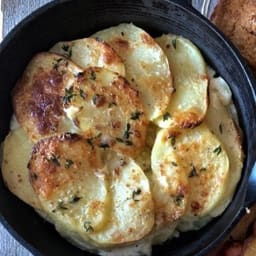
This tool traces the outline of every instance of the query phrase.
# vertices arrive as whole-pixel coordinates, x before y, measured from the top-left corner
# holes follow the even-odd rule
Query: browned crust
[[[72,182],[72,180],[79,179],[79,175],[83,176],[87,170],[83,169],[81,174],[80,167],[85,160],[93,168],[94,166],[96,170],[100,163],[99,163],[95,149],[88,144],[85,139],[80,136],[75,134],[66,133],[61,135],[56,136],[40,140],[37,144],[34,145],[28,165],[30,182],[36,194],[48,200],[54,192],[66,184]],[[69,163],[67,167],[68,160],[73,162]]]
[[[241,53],[245,58],[251,66],[256,73],[256,70],[256,13],[256,4],[255,0],[221,0],[215,9],[211,17],[212,22],[223,31],[226,36],[237,46]]]
[[[136,89],[132,88],[126,79],[119,75],[115,74],[115,77],[109,86],[103,86],[100,81],[96,80],[102,69],[97,67],[86,69],[80,76],[74,89],[79,91],[80,89],[84,90],[87,96],[84,101],[91,101],[91,94],[98,95],[94,99],[94,103],[91,111],[93,111],[93,106],[96,109],[107,108],[110,104],[114,103],[117,107],[121,109],[122,117],[118,119],[111,117],[107,126],[103,126],[100,124],[94,127],[102,135],[109,135],[113,138],[108,146],[112,147],[117,151],[130,156],[134,156],[145,146],[146,140],[146,135],[148,123],[145,113],[144,107],[141,102],[140,94]],[[129,126],[127,139],[124,135],[127,129],[127,125]],[[139,114],[137,118],[131,118],[135,113]],[[79,125],[79,120],[76,121]],[[93,76],[96,79],[92,79]],[[77,104],[83,104],[82,102]],[[91,113],[87,114],[91,116]]]
[[[18,121],[33,141],[36,141],[45,136],[52,135],[58,131],[59,127],[59,123],[64,114],[62,106],[62,100],[61,96],[65,86],[66,80],[66,75],[72,75],[68,69],[69,62],[64,58],[54,54],[48,53],[40,53],[33,58],[27,67],[22,77],[16,85],[13,91],[13,102],[14,112]],[[62,67],[56,67],[57,60],[62,60],[57,64]]]

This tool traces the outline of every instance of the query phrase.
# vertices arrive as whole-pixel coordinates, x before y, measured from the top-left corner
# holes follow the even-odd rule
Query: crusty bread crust
[[[219,28],[223,31],[226,36],[231,40],[240,51],[243,56],[247,61],[252,68],[256,75],[256,0],[221,0],[215,9],[211,17],[212,22]]]

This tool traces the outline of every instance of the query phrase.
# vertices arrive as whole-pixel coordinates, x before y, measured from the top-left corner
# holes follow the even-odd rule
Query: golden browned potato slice
[[[145,107],[147,116],[149,120],[152,120],[163,114],[170,101],[170,96],[172,92],[172,81],[167,58],[159,46],[150,35],[140,28],[132,24],[124,24],[126,23],[97,32],[92,37],[101,39],[108,43],[117,53],[121,57],[126,69],[126,77],[133,86],[135,88],[139,90]]]
[[[16,129],[11,131],[10,131],[4,142],[3,147],[2,173],[5,183],[11,192],[19,198],[31,206],[37,209],[41,209],[41,205],[37,197],[34,192],[29,180],[27,164],[29,160],[32,149],[33,144],[28,138],[24,130],[20,127]]]
[[[152,176],[150,177],[152,193],[155,205],[156,229],[165,227],[173,224],[182,217],[185,213],[188,204],[190,189],[189,191],[189,186],[187,174],[187,170],[181,164],[182,160],[177,157],[174,150],[175,144],[175,137],[166,130],[160,130],[157,134],[156,140],[152,150],[151,159]]]
[[[206,71],[206,66],[203,58],[198,48],[189,40],[179,36],[168,34],[155,39],[156,41],[161,47],[167,56],[174,81],[175,93],[172,95],[171,100],[164,114],[155,121],[160,127],[165,128],[176,126],[183,128],[193,127],[201,123],[206,113],[208,104],[207,87],[208,89],[208,79]]]
[[[238,125],[235,120],[237,119],[233,112],[234,106],[231,99],[232,95],[228,86],[224,80],[220,77],[214,77],[214,72],[208,68],[208,71],[210,78],[209,94],[210,98],[210,102],[205,121],[211,130],[219,139],[222,143],[226,150],[227,154],[229,158],[230,165],[229,178],[229,182],[225,189],[225,194],[223,197],[223,199],[211,214],[212,216],[216,216],[222,213],[232,199],[235,189],[240,179],[243,165],[244,156],[242,148],[242,135]]]
[[[80,134],[85,134],[91,138],[91,143],[96,144],[103,148],[110,147],[127,155],[134,155],[144,146],[145,142],[147,123],[144,109],[137,91],[129,86],[128,82],[118,74],[102,68],[90,68],[85,70],[83,74],[79,78],[79,82],[65,89],[65,95],[63,95],[65,111],[68,117],[73,120],[78,129]]]
[[[29,171],[30,181],[41,203],[43,208],[52,218],[70,227],[71,231],[74,230],[80,232],[98,231],[106,224],[109,218],[110,199],[108,179],[108,174],[104,168],[99,152],[78,135],[67,133],[66,134],[41,140],[33,147],[33,151],[28,165]]]
[[[165,137],[170,139],[165,142],[172,155],[172,159],[180,169],[184,170],[189,181],[189,197],[187,209],[179,224],[179,229],[183,231],[192,229],[196,229],[206,224],[209,220],[209,215],[222,200],[225,196],[225,191],[229,181],[229,160],[223,145],[217,138],[208,128],[204,123],[193,129],[180,129],[170,128],[161,131],[162,135],[161,136],[163,142]]]
[[[85,139],[77,135],[67,133],[63,135],[41,140],[34,146],[32,155],[29,163],[30,179],[36,194],[37,194],[44,210],[48,214],[48,218],[55,224],[57,229],[71,240],[81,241],[80,243],[88,241],[92,244],[101,247],[106,247],[130,242],[140,240],[151,231],[154,223],[154,211],[149,184],[147,179],[140,167],[132,160],[126,157],[107,150],[101,150],[96,147],[92,148],[90,143]]]
[[[186,223],[192,220],[198,221],[209,215],[210,212],[222,201],[229,182],[229,160],[225,150],[222,144],[217,138],[207,127],[205,124],[203,124],[193,129],[180,129],[174,128],[164,129],[159,132],[152,153],[152,168],[154,171],[153,164],[159,162],[159,169],[165,176],[169,175],[170,179],[169,183],[172,188],[179,184],[173,177],[171,170],[176,170],[178,177],[181,177],[181,173],[185,173],[185,177],[188,181],[189,185],[181,186],[180,190],[184,193],[184,191],[189,194],[188,203],[185,214],[182,218],[181,224],[179,225],[182,230],[191,229]],[[160,161],[157,159],[164,155]],[[184,181],[182,184],[186,184]]]
[[[67,42],[60,42],[54,45],[49,51],[63,56],[64,56],[72,61],[79,66],[84,69],[90,67],[102,67],[118,73],[123,76],[125,76],[125,68],[123,63],[121,59],[115,52],[111,47],[104,42],[99,41],[93,38],[85,38],[81,39]]]
[[[59,132],[72,130],[72,125],[66,120],[62,105],[63,105],[60,95],[64,94],[64,88],[73,83],[76,79],[76,77],[82,70],[74,64],[63,57],[52,53],[40,53],[33,58],[28,65],[22,77],[18,82],[13,93],[13,101],[14,111],[18,121],[24,129],[31,140],[35,142],[42,138]]]

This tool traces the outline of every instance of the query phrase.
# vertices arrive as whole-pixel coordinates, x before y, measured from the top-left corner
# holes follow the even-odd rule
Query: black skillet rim
[[[206,18],[201,15],[195,10],[189,6],[178,2],[179,1],[174,1],[164,0],[168,2],[171,2],[180,8],[184,8],[188,11],[190,15],[196,16],[201,22],[206,24],[217,36],[221,38],[223,42],[227,45],[232,54],[236,59],[242,71],[248,82],[249,87],[252,92],[254,100],[254,106],[256,101],[256,92],[253,86],[253,76],[251,72],[245,63],[237,49],[226,39],[220,31],[209,22]],[[0,46],[0,52],[2,52],[15,37],[15,35],[21,31],[26,25],[31,22],[39,16],[44,13],[48,10],[58,5],[61,5],[67,2],[70,2],[71,0],[56,0],[41,7],[33,12],[28,16],[24,19],[16,26],[11,31],[5,38],[2,42]],[[42,255],[38,250],[30,244],[10,226],[7,220],[0,214],[0,221],[12,236],[26,248],[35,255]],[[230,223],[230,226],[223,231],[220,237],[216,238],[214,244],[222,238],[236,223],[242,214],[240,210]],[[251,171],[247,169],[247,176],[245,177],[240,185],[245,190],[248,184],[248,177]],[[210,243],[205,250],[201,251],[200,254],[202,256],[201,252],[204,253],[210,249],[208,248],[213,246]],[[247,160],[246,162],[247,168],[253,164],[252,158],[249,164]],[[255,125],[255,119],[254,121],[254,127]]]

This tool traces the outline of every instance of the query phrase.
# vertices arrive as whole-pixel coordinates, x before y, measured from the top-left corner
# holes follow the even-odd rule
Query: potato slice
[[[96,144],[103,148],[110,147],[127,155],[134,155],[144,146],[145,142],[147,123],[144,109],[137,91],[131,88],[128,82],[118,74],[102,68],[90,68],[85,70],[83,74],[79,76],[79,82],[65,89],[65,94],[62,98],[66,98],[65,105],[65,111],[68,117],[73,120],[78,129],[80,134],[85,134],[91,138],[91,143]]]
[[[109,218],[110,199],[108,179],[108,174],[104,168],[99,152],[96,148],[94,149],[81,137],[75,134],[65,133],[65,134],[41,140],[33,147],[33,151],[28,165],[31,184],[40,201],[45,212],[47,212],[53,220],[57,221],[69,226],[71,230],[84,233],[93,231],[95,232],[101,229],[107,222]]]
[[[113,205],[111,219],[109,222],[101,232],[90,234],[90,238],[94,240],[98,245],[111,246],[137,241],[143,238],[152,230],[154,223],[154,208],[149,183],[147,178],[140,167],[132,160],[121,155],[112,154],[108,157],[107,161],[109,170],[112,175],[111,184],[111,188],[113,200]]]
[[[167,58],[159,46],[150,35],[140,28],[132,24],[125,24],[125,23],[95,33],[92,37],[104,40],[106,42],[113,48],[122,59],[124,63],[126,71],[126,77],[133,86],[135,88],[139,90],[145,107],[147,116],[149,120],[152,120],[163,114],[170,101],[170,96],[172,92],[172,81]]]
[[[16,129],[11,131],[10,131],[4,142],[3,147],[2,173],[4,181],[10,191],[23,201],[33,207],[37,209],[42,209],[40,202],[35,194],[31,185],[29,179],[27,164],[29,160],[32,149],[33,144],[28,138],[24,130],[20,127]]]
[[[43,207],[44,211],[48,214],[49,218],[56,226],[66,234],[70,234],[70,240],[74,233],[77,240],[88,241],[92,244],[104,247],[136,241],[142,238],[150,232],[154,223],[154,210],[148,180],[138,165],[132,160],[126,157],[107,150],[100,151],[97,147],[92,148],[90,144],[84,139],[78,135],[66,133],[66,134],[42,140],[34,146],[32,155],[29,162],[30,178],[33,187]]]
[[[67,42],[60,42],[54,45],[49,51],[63,56],[71,60],[82,68],[85,69],[91,67],[102,67],[118,73],[123,76],[125,76],[125,68],[123,63],[121,59],[110,46],[103,42],[97,40],[93,38],[86,38]]]
[[[33,58],[28,65],[22,77],[17,83],[13,93],[13,104],[16,117],[18,121],[24,129],[32,141],[35,142],[44,137],[65,131],[72,131],[73,129],[72,123],[67,120],[64,113],[62,101],[60,95],[64,94],[64,88],[73,83],[76,79],[76,77],[82,70],[74,64],[63,57],[50,53],[40,53]]]
[[[155,207],[156,229],[172,225],[184,215],[187,207],[190,192],[187,174],[185,169],[180,162],[181,160],[176,156],[174,148],[174,137],[169,137],[169,130],[160,130],[157,135],[152,151],[151,158],[151,167],[153,172],[150,178],[151,186]]]
[[[206,65],[202,56],[198,48],[187,39],[180,36],[167,34],[155,39],[156,41],[161,47],[167,56],[174,80],[174,84],[175,92],[172,96],[170,103],[164,114],[155,121],[160,127],[165,128],[176,126],[183,128],[195,127],[197,125],[202,122],[207,110],[208,102],[207,90],[208,86],[208,79],[206,71]]]
[[[177,168],[177,173],[185,173],[185,176],[188,180],[189,185],[183,186],[181,191],[185,191],[189,196],[186,211],[179,224],[179,228],[183,231],[188,230],[192,228],[188,223],[194,223],[194,229],[198,222],[207,223],[209,215],[222,200],[225,195],[225,191],[229,181],[229,159],[223,146],[214,134],[209,130],[205,124],[202,124],[194,129],[186,129],[170,128],[161,130],[158,135],[154,149],[159,149],[152,152],[152,163],[157,162],[158,157],[164,154],[166,157],[160,163],[161,171],[166,176],[169,174],[171,184],[173,183],[172,187],[178,184],[172,177],[173,174],[168,170]],[[154,152],[159,152],[158,155]]]
[[[236,187],[240,179],[243,165],[244,156],[242,148],[242,134],[236,121],[237,117],[233,115],[232,110],[234,106],[231,100],[231,93],[226,82],[222,78],[218,77],[214,77],[214,72],[208,68],[208,73],[210,77],[210,83],[209,90],[210,102],[208,110],[205,119],[205,121],[210,129],[218,138],[222,143],[226,150],[227,154],[229,158],[230,166],[230,170],[228,179],[229,181],[228,185],[225,189],[225,194],[222,201],[216,206],[214,211],[211,212],[211,216],[215,217],[219,215],[224,211],[227,206],[231,201]]]

